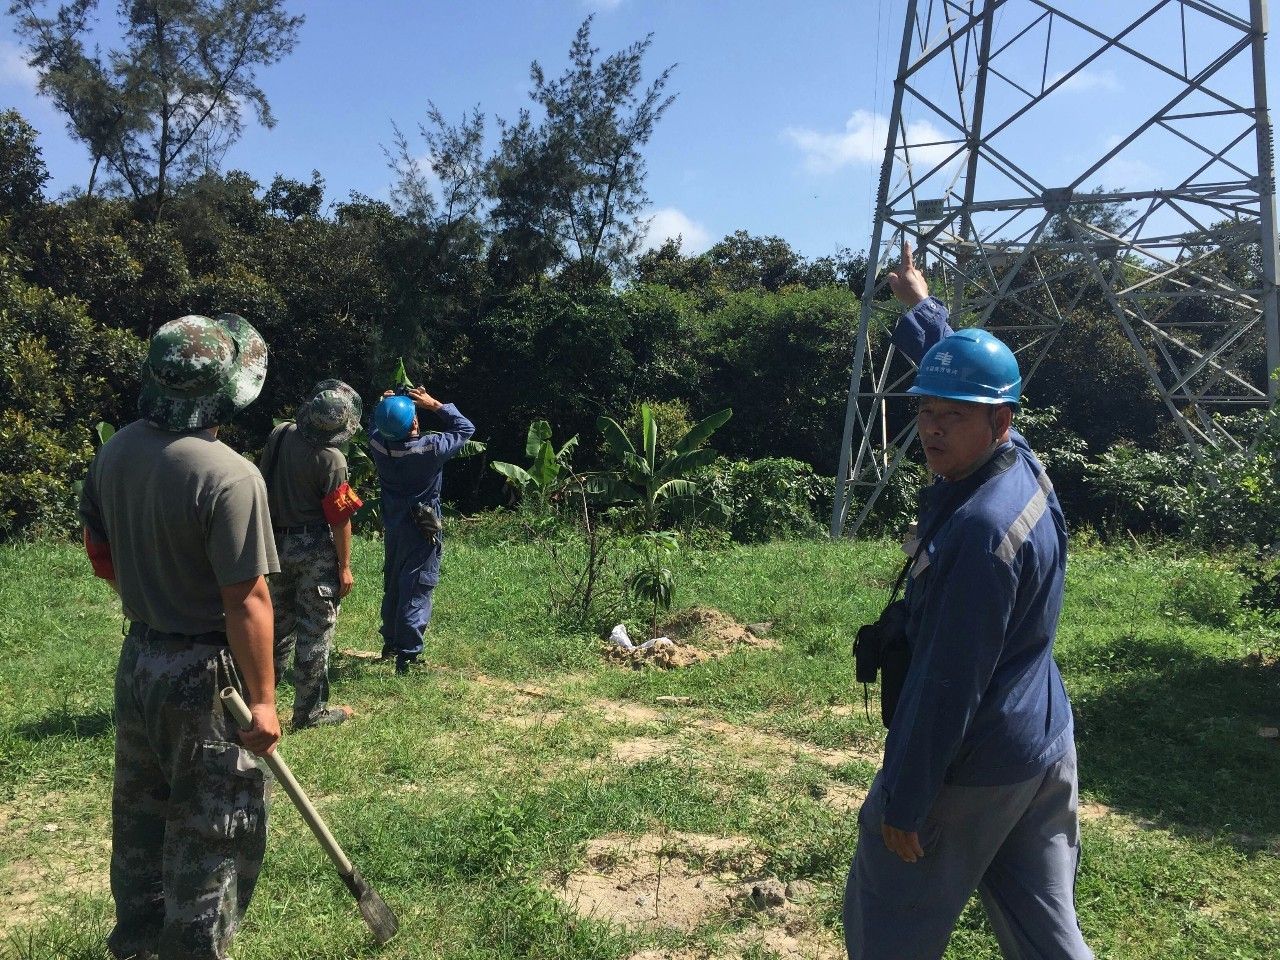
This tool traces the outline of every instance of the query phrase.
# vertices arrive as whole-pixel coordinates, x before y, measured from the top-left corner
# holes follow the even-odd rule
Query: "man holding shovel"
[[[140,419],[119,430],[96,454],[84,484],[80,507],[86,547],[95,573],[116,588],[130,622],[115,678],[116,745],[112,810],[111,887],[117,918],[107,946],[115,958],[223,959],[252,894],[263,860],[267,828],[265,781],[251,754],[270,755],[280,735],[274,697],[271,602],[265,575],[279,570],[270,524],[266,488],[256,466],[217,440],[218,429],[257,397],[266,375],[267,346],[245,319],[226,313],[214,319],[190,315],[159,327],[150,340],[138,404]],[[221,704],[220,691],[228,685],[243,690],[252,724],[241,732]]]
[[[960,911],[977,890],[1005,958],[1092,960],[1077,923],[1073,891],[1079,856],[1076,759],[1071,708],[1052,650],[1062,602],[1067,545],[1066,525],[1049,477],[1011,421],[1020,401],[1022,382],[1016,359],[1007,346],[984,330],[951,330],[946,309],[929,291],[904,242],[902,264],[889,278],[894,295],[907,307],[894,332],[893,343],[920,366],[909,392],[919,398],[917,423],[926,459],[937,480],[925,492],[916,534],[904,548],[911,558],[905,598],[905,640],[911,654],[896,706],[889,716],[884,762],[859,813],[859,842],[845,892],[844,929],[851,960],[935,960],[943,955]]]

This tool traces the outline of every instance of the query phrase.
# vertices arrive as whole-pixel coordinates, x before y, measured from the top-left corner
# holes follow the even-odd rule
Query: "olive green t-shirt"
[[[94,538],[108,542],[122,602],[131,617],[163,632],[197,634],[225,629],[220,588],[279,571],[264,482],[255,466],[205,431],[182,433],[167,432],[139,419],[119,431],[98,451],[89,469],[80,500],[80,516]]]
[[[277,527],[291,527],[327,522],[321,505],[324,499],[348,481],[348,468],[344,453],[333,447],[318,447],[309,443],[301,436],[295,423],[287,421],[275,428],[264,449],[263,466],[267,483],[272,524]]]

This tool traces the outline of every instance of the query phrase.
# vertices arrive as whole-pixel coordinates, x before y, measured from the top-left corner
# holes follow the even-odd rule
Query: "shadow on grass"
[[[114,731],[114,714],[110,708],[100,708],[82,712],[73,712],[64,708],[47,713],[37,719],[18,724],[15,729],[17,736],[32,743],[37,743],[49,738],[64,738],[90,740]]]
[[[1257,735],[1259,726],[1275,725],[1280,716],[1280,668],[1251,661],[1216,659],[1174,641],[1127,637],[1090,656],[1092,663],[1074,663],[1072,672],[1107,673],[1117,679],[1074,697],[1082,788],[1120,811],[1150,820],[1157,826],[1194,836],[1216,835],[1246,851],[1280,843],[1280,806],[1274,799],[1280,788],[1280,745]]]

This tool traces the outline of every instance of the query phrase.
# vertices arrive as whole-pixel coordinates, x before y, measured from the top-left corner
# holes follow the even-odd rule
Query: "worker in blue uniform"
[[[932,296],[905,243],[902,264],[889,278],[894,295],[908,308],[894,331],[894,344],[920,366],[910,392],[919,398],[917,421],[926,460],[936,480],[925,492],[914,538],[904,548],[912,560],[905,593],[909,665],[888,730],[884,762],[859,813],[859,841],[845,890],[844,929],[850,960],[935,960],[943,955],[959,913],[977,890],[1005,958],[1024,960],[1087,960],[1093,958],[1077,923],[1073,892],[1080,854],[1076,762],[1071,707],[1052,652],[1061,607],[1067,548],[1066,524],[1047,474],[1011,421],[1020,401],[1021,381],[1016,359],[1007,346],[983,330],[952,331],[946,308]]]
[[[405,394],[387,393],[375,411],[375,427],[370,436],[370,451],[379,476],[384,537],[384,590],[381,612],[382,658],[395,658],[397,673],[406,673],[423,652],[423,634],[431,618],[433,591],[439,581],[443,534],[440,496],[443,466],[474,433],[474,425],[451,404],[441,403],[421,387],[412,387]],[[424,414],[431,414],[441,429],[423,433],[419,421]]]

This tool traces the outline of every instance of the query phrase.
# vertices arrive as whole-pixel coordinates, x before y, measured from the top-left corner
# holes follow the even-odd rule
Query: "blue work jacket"
[[[1062,757],[1073,737],[1071,707],[1052,651],[1062,603],[1067,551],[1067,526],[1047,475],[1020,433],[1011,430],[1011,441],[995,451],[985,468],[955,482],[939,479],[925,491],[916,529],[921,537],[937,527],[913,563],[905,596],[908,607],[907,636],[912,655],[909,671],[888,733],[881,782],[885,792],[884,823],[906,831],[919,831],[943,785],[1001,785],[1028,780]],[[951,332],[946,307],[931,297],[903,315],[894,333],[894,343],[918,364],[927,349]]]
[[[370,451],[379,476],[382,500],[381,506],[389,563],[419,563],[431,550],[430,542],[422,536],[413,520],[411,509],[415,503],[428,503],[439,509],[443,466],[474,433],[474,425],[452,404],[444,404],[434,413],[444,429],[401,441],[388,440],[375,427],[370,436]]]

